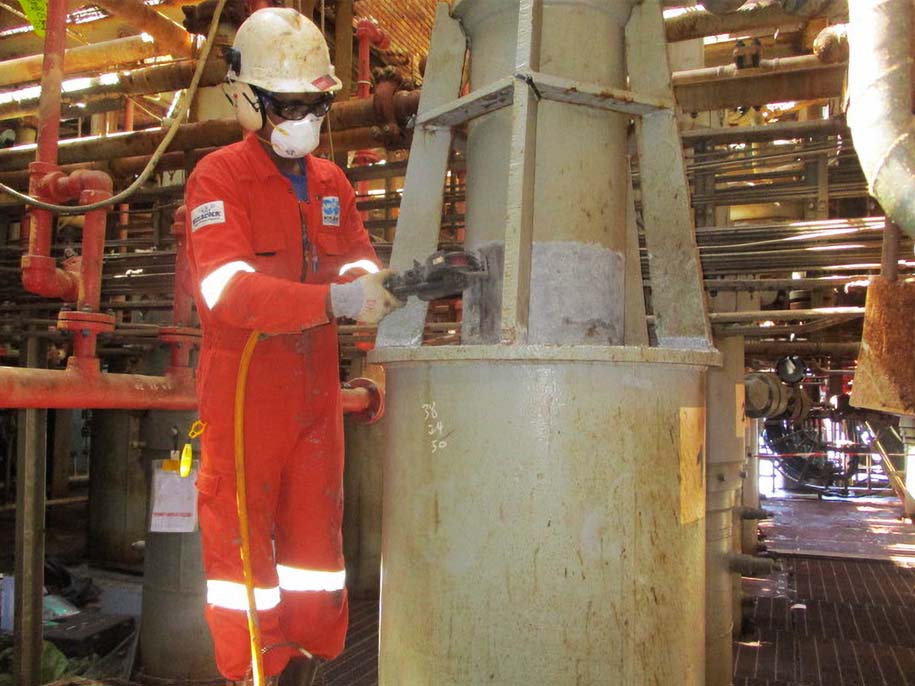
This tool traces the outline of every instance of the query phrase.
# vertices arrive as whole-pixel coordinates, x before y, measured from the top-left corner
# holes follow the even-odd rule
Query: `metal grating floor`
[[[350,600],[350,610],[349,627],[344,652],[335,660],[322,666],[315,680],[315,686],[377,686],[378,680],[378,598]]]
[[[735,644],[734,686],[915,686],[915,567],[900,567],[889,562],[795,557],[782,559],[783,571],[767,583],[752,582],[748,589],[753,595],[752,634]],[[352,602],[347,648],[338,659],[322,667],[315,686],[376,686],[378,681],[377,662],[378,637],[377,598]]]
[[[781,559],[787,579],[787,594],[772,596],[758,596],[753,599],[753,632],[735,645],[735,686],[915,686],[915,568],[897,566],[889,562],[795,557]]]

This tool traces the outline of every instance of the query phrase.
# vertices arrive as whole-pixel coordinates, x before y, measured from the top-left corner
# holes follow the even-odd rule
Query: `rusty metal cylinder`
[[[543,99],[538,106],[529,341],[537,344],[621,344],[623,340],[623,288],[625,241],[625,205],[628,181],[627,116]],[[540,68],[543,73],[625,89],[624,28],[632,3],[621,0],[614,2],[544,0]],[[501,263],[505,225],[509,152],[512,122],[510,107],[475,120],[469,123],[466,152],[468,169],[467,184],[466,246],[491,256],[490,263]],[[470,88],[479,89],[513,73],[519,3],[511,0],[463,0],[454,7],[471,42]],[[497,314],[501,297],[501,279],[491,278],[480,296],[465,297],[464,341],[491,343],[499,340]],[[582,288],[582,284],[601,282],[602,288]]]

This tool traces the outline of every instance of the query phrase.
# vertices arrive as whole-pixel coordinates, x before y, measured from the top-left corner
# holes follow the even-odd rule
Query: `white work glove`
[[[386,269],[373,274],[367,274],[349,283],[343,284],[331,284],[330,291],[332,313],[336,317],[345,317],[369,324],[376,324],[393,311],[404,306],[405,302],[399,300],[384,287],[384,282],[392,273]]]

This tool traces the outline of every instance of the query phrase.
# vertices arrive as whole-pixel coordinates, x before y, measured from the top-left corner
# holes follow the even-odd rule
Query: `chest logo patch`
[[[340,226],[340,201],[338,196],[327,196],[322,199],[322,224],[325,226]]]
[[[220,223],[225,223],[225,217],[224,202],[221,200],[201,204],[191,212],[191,224],[192,232],[211,224]]]

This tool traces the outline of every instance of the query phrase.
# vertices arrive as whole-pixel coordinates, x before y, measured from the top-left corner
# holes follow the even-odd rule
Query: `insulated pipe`
[[[715,14],[724,14],[734,12],[740,8],[747,0],[703,0],[702,3],[706,10]]]
[[[846,70],[844,64],[820,64],[813,55],[800,58],[790,58],[768,61],[770,68],[742,70],[738,73],[681,84],[677,79],[688,72],[674,73],[674,88],[676,101],[686,111],[695,112],[780,101],[836,97],[842,95]],[[799,62],[792,63],[788,60],[810,59],[806,67]],[[772,68],[774,62],[788,65],[788,69]]]
[[[155,57],[160,53],[160,48],[146,37],[138,35],[70,49],[66,51],[65,73],[95,72],[119,65],[137,62]],[[0,87],[36,81],[41,77],[44,54],[31,56],[0,62]]]
[[[797,17],[786,12],[776,4],[762,6],[757,6],[740,11],[721,15],[710,12],[686,12],[665,21],[666,37],[668,42],[673,42],[699,39],[704,37],[730,33],[739,33],[749,30],[766,27],[781,28],[798,25],[799,21]]]
[[[820,61],[827,63],[847,62],[849,57],[848,28],[847,24],[837,24],[825,27],[817,36],[813,44],[813,51]]]
[[[177,62],[151,66],[118,73],[116,82],[111,83],[95,78],[86,88],[71,91],[62,95],[63,103],[72,108],[76,102],[92,102],[98,99],[103,101],[118,102],[118,96],[152,94],[183,89],[188,87],[196,67],[196,60],[185,60]],[[10,102],[0,105],[0,119],[9,119],[31,115],[37,112],[38,97],[15,97]],[[226,72],[226,66],[212,59],[204,70],[199,87],[214,86],[223,82]]]
[[[823,66],[823,61],[815,54],[761,60],[759,67],[740,69],[734,64],[672,72],[673,85],[677,87],[710,80],[741,75],[748,76],[753,76],[769,72],[786,73],[796,71],[805,71]]]
[[[912,60],[910,56],[913,9],[911,0],[849,0],[850,19],[849,106],[847,117],[857,153],[871,193],[880,203],[886,214],[909,236],[915,236],[915,139],[913,135],[911,81]]]
[[[96,5],[116,16],[128,22],[134,30],[145,32],[152,36],[156,43],[162,49],[157,52],[166,52],[175,57],[184,57],[190,55],[192,42],[191,37],[185,29],[166,17],[160,14],[150,7],[137,0],[93,0]]]
[[[360,137],[362,147],[376,147],[382,144],[384,131],[378,128],[385,123],[379,121],[375,111],[394,111],[399,125],[404,126],[417,110],[419,91],[398,91],[392,94],[392,108],[381,107],[374,102],[374,98],[362,99],[355,98],[334,104],[329,115],[334,133],[334,144],[341,140],[351,145]],[[166,133],[161,129],[149,129],[130,133],[113,134],[103,138],[93,137],[66,140],[59,146],[57,162],[63,164],[116,159],[152,154]],[[241,139],[241,130],[234,118],[182,124],[169,149],[173,151],[223,146]],[[29,144],[0,150],[0,172],[24,169],[35,156],[35,145]]]

